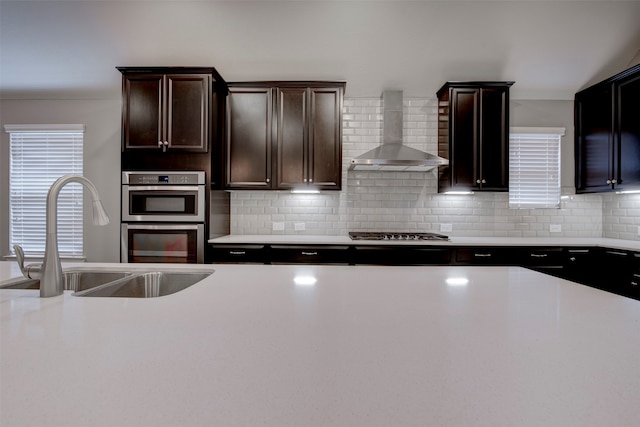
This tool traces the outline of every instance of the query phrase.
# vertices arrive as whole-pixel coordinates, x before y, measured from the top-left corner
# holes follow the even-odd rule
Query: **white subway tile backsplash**
[[[441,223],[452,223],[451,236],[502,237],[606,237],[639,240],[637,229],[640,224],[640,195],[574,195],[562,200],[562,209],[520,210],[509,209],[507,193],[478,193],[466,196],[457,196],[437,194],[437,171],[421,172],[377,172],[347,171],[350,159],[380,145],[382,132],[382,100],[378,98],[346,99],[343,104],[343,188],[342,192],[324,192],[318,195],[296,195],[285,192],[251,191],[231,192],[231,233],[236,234],[273,234],[272,222],[284,222],[286,230],[275,233],[282,234],[346,235],[351,230],[429,231],[439,232]],[[433,153],[437,153],[437,99],[412,98],[404,100],[404,133],[406,145]],[[549,224],[562,224],[562,232],[550,234]],[[305,231],[295,231],[294,224],[305,222]]]

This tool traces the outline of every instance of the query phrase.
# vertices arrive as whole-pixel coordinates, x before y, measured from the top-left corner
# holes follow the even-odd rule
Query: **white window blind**
[[[13,244],[22,245],[26,255],[39,257],[43,256],[45,247],[46,201],[47,192],[55,180],[65,174],[83,174],[83,143],[84,125],[5,125],[5,129],[10,136],[10,250],[13,254]],[[57,220],[59,252],[62,256],[78,257],[83,255],[83,187],[76,182],[64,187],[59,194]]]
[[[560,177],[560,147],[561,139],[564,134],[564,128],[512,128],[510,133],[509,148],[509,207],[519,209],[550,208],[559,208],[561,192]]]

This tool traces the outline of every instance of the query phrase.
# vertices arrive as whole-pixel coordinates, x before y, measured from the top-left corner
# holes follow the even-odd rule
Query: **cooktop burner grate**
[[[448,236],[429,232],[424,233],[408,232],[349,232],[348,235],[353,240],[395,240],[400,241],[423,240],[434,240],[447,241],[449,240]]]

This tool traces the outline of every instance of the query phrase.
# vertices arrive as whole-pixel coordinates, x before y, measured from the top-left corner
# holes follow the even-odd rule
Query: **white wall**
[[[429,97],[447,80],[516,80],[512,90],[515,99],[569,99],[582,87],[625,69],[638,50],[640,1],[583,0],[525,1],[462,0],[448,1],[353,0],[343,1],[294,0],[220,1],[216,0],[116,1],[68,0],[1,0],[0,5],[0,90],[10,97],[77,97],[109,91],[120,86],[116,65],[214,65],[227,80],[318,79],[349,81],[348,94],[355,97],[377,96],[385,89],[403,89],[408,96]]]
[[[88,261],[119,262],[120,184],[120,137],[121,103],[119,98],[96,100],[0,100],[0,125],[3,129],[0,135],[0,158],[2,162],[0,177],[0,256],[6,255],[9,247],[8,224],[8,167],[8,137],[3,128],[5,124],[46,124],[57,123],[82,124],[86,126],[84,144],[84,175],[96,185],[111,220],[109,225],[102,227],[94,226],[91,221],[91,206],[85,206],[85,250]]]

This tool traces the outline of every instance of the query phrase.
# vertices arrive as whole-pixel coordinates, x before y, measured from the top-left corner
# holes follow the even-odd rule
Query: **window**
[[[510,133],[509,148],[509,207],[519,209],[548,208],[560,208],[560,146],[561,138],[564,134],[564,128],[512,128]]]
[[[40,257],[44,255],[46,230],[46,199],[49,188],[58,177],[67,174],[83,174],[83,143],[84,125],[5,125],[5,130],[10,136],[10,180],[10,217],[9,226],[10,250],[13,255],[13,244],[20,244],[28,256]],[[58,195],[58,244],[61,256],[78,257],[83,255],[83,189],[80,184],[74,183],[64,187]]]

